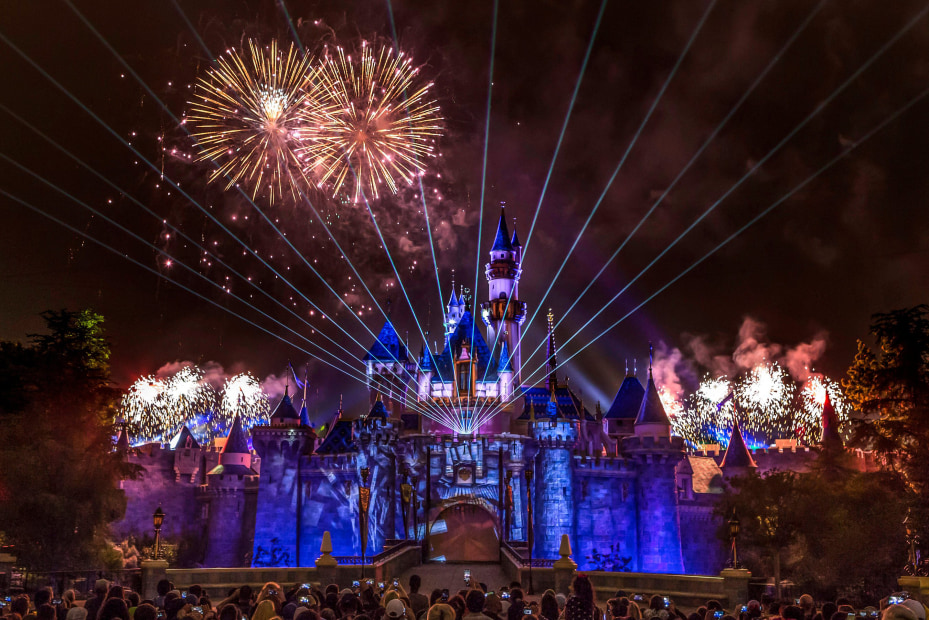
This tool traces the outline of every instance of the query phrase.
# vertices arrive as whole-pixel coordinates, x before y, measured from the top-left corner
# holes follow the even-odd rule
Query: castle
[[[547,376],[543,386],[522,387],[520,337],[528,305],[519,299],[522,246],[502,213],[486,269],[488,300],[478,306],[486,338],[466,297],[451,293],[445,318],[445,343],[442,351],[423,350],[414,362],[389,317],[364,359],[371,407],[356,417],[340,410],[319,436],[310,423],[305,402],[299,412],[286,391],[267,424],[251,428],[251,442],[237,419],[222,447],[200,445],[186,428],[169,444],[130,448],[124,431],[117,446],[144,471],[138,479],[122,481],[127,497],[126,516],[112,527],[118,538],[143,534],[150,526],[152,509],[160,504],[167,515],[162,535],[167,541],[190,540],[203,566],[311,566],[317,556],[323,531],[330,531],[335,556],[373,556],[398,539],[424,540],[427,558],[439,561],[497,561],[502,542],[517,548],[531,546],[532,558],[557,558],[561,534],[569,534],[580,569],[715,575],[724,565],[726,551],[715,535],[719,524],[712,508],[726,478],[757,468],[805,469],[817,451],[793,445],[750,452],[736,426],[726,454],[687,452],[682,438],[674,437],[649,368],[645,385],[627,372],[608,410],[592,412],[557,374],[557,352],[551,314],[548,321]],[[826,402],[823,445],[840,440],[836,416]]]

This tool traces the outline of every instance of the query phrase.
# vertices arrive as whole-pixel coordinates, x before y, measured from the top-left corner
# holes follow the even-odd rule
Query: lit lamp
[[[166,516],[160,505],[153,514],[153,523],[155,535],[155,539],[154,558],[155,560],[159,559],[160,553],[160,533]]]
[[[732,568],[738,568],[737,547],[737,538],[740,532],[740,523],[736,513],[735,508],[733,508],[731,516],[727,524],[729,537],[731,541],[732,561]]]

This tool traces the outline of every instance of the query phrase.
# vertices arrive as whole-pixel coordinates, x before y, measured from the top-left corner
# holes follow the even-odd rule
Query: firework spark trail
[[[711,0],[704,12],[672,69],[652,103],[647,113],[639,125],[637,130],[620,159],[605,187],[575,239],[556,273],[555,277],[550,279],[549,285],[532,315],[526,323],[524,334],[528,333],[531,326],[551,291],[555,282],[565,267],[567,262],[593,218],[598,211],[607,193],[624,165],[671,82],[677,73],[682,63],[716,4],[717,0]],[[523,252],[525,258],[535,223],[534,218]]]
[[[145,376],[134,382],[122,397],[119,409],[119,413],[128,426],[128,432],[135,437],[144,441],[158,440],[165,432],[181,421],[177,419],[169,419],[169,415],[174,414],[165,405],[165,383],[153,376]]]
[[[216,283],[163,250],[147,241],[95,209],[84,203],[72,195],[44,179],[1,152],[0,157],[30,175],[66,196],[73,201],[129,235],[141,243],[151,248],[177,265],[189,271],[213,286],[222,289],[222,285]],[[317,359],[338,371],[364,384],[367,378],[359,372],[356,368],[313,341],[237,296],[231,295],[237,300],[295,335],[317,349],[332,356],[335,360],[347,366],[351,370],[347,371],[322,358],[313,356]],[[239,314],[217,303],[213,303],[233,315],[312,356],[309,352],[278,335],[260,326]],[[200,294],[172,279],[168,278],[156,270],[144,265],[145,268],[203,299],[207,299],[204,295]],[[81,235],[93,240],[104,247],[139,265],[143,264],[89,236]],[[10,194],[0,189],[1,193],[27,207],[36,210],[33,206]],[[72,227],[46,213],[39,211],[43,215],[71,229]]]
[[[531,238],[553,171],[577,97],[591,55],[607,4],[607,0],[602,0],[586,50],[569,104],[550,163],[528,235],[526,242],[527,247]],[[495,342],[490,343],[491,357],[495,354],[500,334],[496,334]],[[507,315],[512,298],[509,296],[503,312],[503,316]],[[488,365],[484,375],[484,380],[491,366]],[[479,410],[476,419],[483,413]],[[544,298],[539,302],[540,306],[544,303]],[[525,246],[523,254],[525,256]]]
[[[929,89],[925,89],[910,100],[814,172],[791,190],[747,222],[661,287],[627,313],[558,364],[556,368],[560,368],[597,341],[625,320],[732,241],[744,232],[808,185],[816,178],[903,114],[929,95]],[[542,381],[544,377],[536,381],[535,385]],[[532,374],[543,368],[539,366]]]
[[[162,174],[160,169],[125,140],[88,107],[56,80],[30,57],[21,50],[0,32],[0,39],[72,101],[82,109],[123,145],[133,152],[136,156],[158,174]],[[170,178],[162,175],[164,179],[176,190],[263,264],[282,281],[313,307],[325,315],[323,311],[299,289],[256,253],[252,248],[233,233],[229,229]],[[180,122],[151,89],[119,55],[90,23],[69,3],[72,9],[124,67],[161,107],[170,116],[176,121]],[[236,188],[239,192],[278,234],[304,263],[352,314],[351,309],[293,245],[281,232],[268,217],[249,197],[240,186]],[[363,349],[368,349],[336,322],[332,323]],[[376,339],[376,335],[359,319],[363,328]]]
[[[708,137],[631,231],[562,315],[555,324],[555,329],[560,325],[627,245],[634,236],[702,154],[715,139],[771,70],[802,33],[828,0],[820,0],[781,48],[772,58],[767,65]],[[547,298],[549,292],[561,273],[573,251],[573,247],[558,270],[540,304]],[[598,209],[614,179],[611,179],[595,204],[594,213]]]
[[[274,338],[278,339],[308,356],[313,357],[312,353],[290,340],[286,339],[266,328],[224,306],[211,298],[206,296],[140,261],[129,256],[122,251],[115,248],[55,216],[50,214],[18,197],[11,194],[0,188],[0,194],[16,202],[26,208],[56,223],[70,231],[90,241],[162,279],[197,297],[223,311],[237,318]],[[338,371],[359,381],[364,382],[354,377],[344,370],[323,359],[315,358]],[[387,392],[375,386],[376,390],[387,396],[392,396],[392,392]],[[421,411],[423,415],[429,416],[429,412]],[[415,411],[417,407],[409,407]]]
[[[333,195],[338,195],[345,181],[354,174],[353,202],[358,203],[363,191],[379,198],[380,186],[386,186],[393,194],[398,191],[398,179],[409,184],[426,169],[419,160],[434,156],[432,143],[441,135],[441,120],[437,103],[428,97],[433,82],[420,86],[414,84],[419,71],[402,51],[397,53],[384,46],[370,45],[363,41],[360,51],[353,55],[338,46],[333,54],[326,52],[320,62],[316,76],[319,82],[320,98],[324,103],[310,115],[314,128],[298,149],[309,174],[313,174],[319,186],[330,185]]]
[[[188,366],[182,368],[172,377],[165,382],[165,395],[170,407],[175,409],[188,421],[195,416],[212,410],[215,404],[215,394],[211,386],[204,379],[202,370],[195,367]]]
[[[823,407],[827,393],[840,422],[845,422],[848,418],[848,407],[841,386],[837,381],[819,374],[811,374],[798,394],[798,402],[794,431],[797,436],[810,442],[818,440],[822,432]]]
[[[720,204],[750,177],[817,115],[904,35],[929,11],[928,5],[918,13],[900,30],[839,86],[811,112],[731,187],[698,217],[642,270],[605,304],[571,336],[565,341],[565,345],[575,338],[641,277],[702,221],[714,211],[716,207]],[[541,342],[532,353],[537,352],[542,345]],[[539,366],[529,376],[534,374],[543,366]]]
[[[228,49],[195,83],[194,93],[186,119],[192,128],[191,134],[202,149],[195,161],[214,161],[218,166],[209,174],[210,183],[223,178],[226,190],[241,183],[251,186],[251,198],[255,200],[259,192],[267,191],[270,203],[283,196],[285,184],[295,171],[305,185],[309,185],[299,148],[316,114],[324,112],[319,99],[311,58],[290,46],[283,52],[274,40],[266,50],[250,39],[245,59],[235,48]],[[296,195],[293,186],[287,182],[291,195]]]
[[[236,375],[226,380],[222,392],[218,414],[225,428],[230,429],[237,415],[245,430],[260,424],[267,424],[269,420],[270,406],[268,397],[262,389],[259,381],[251,373],[245,372]]]

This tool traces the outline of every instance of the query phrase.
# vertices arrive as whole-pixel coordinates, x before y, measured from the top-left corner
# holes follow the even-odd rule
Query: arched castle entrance
[[[476,503],[455,503],[441,511],[431,525],[429,539],[430,546],[428,556],[429,561],[460,562],[497,562],[499,558],[499,534],[495,517],[492,513]]]

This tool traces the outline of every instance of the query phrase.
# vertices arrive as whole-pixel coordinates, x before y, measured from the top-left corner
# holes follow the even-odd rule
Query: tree
[[[717,507],[717,515],[726,521],[734,508],[740,521],[739,551],[742,562],[757,575],[772,575],[777,585],[786,577],[821,598],[835,599],[837,595],[854,596],[861,602],[874,601],[893,590],[906,553],[903,541],[902,515],[905,511],[904,486],[898,477],[888,472],[860,473],[852,469],[814,468],[804,474],[772,470],[763,475],[753,473],[745,477],[733,479]],[[727,540],[725,523],[719,534]]]
[[[929,533],[929,469],[926,465],[929,460],[929,306],[920,306],[873,315],[870,330],[876,345],[876,352],[862,342],[858,342],[858,352],[843,384],[850,402],[859,412],[852,439],[853,445],[872,450],[883,459],[889,469],[900,473],[907,485],[909,501],[917,531],[924,535]]]
[[[106,547],[107,524],[123,515],[126,501],[118,482],[133,471],[113,449],[114,415],[118,392],[109,384],[109,349],[103,329],[103,317],[89,310],[74,312],[63,310],[43,313],[49,333],[30,335],[28,345],[8,342],[0,343],[0,430],[0,522],[22,565],[37,570],[80,568],[97,565]]]

